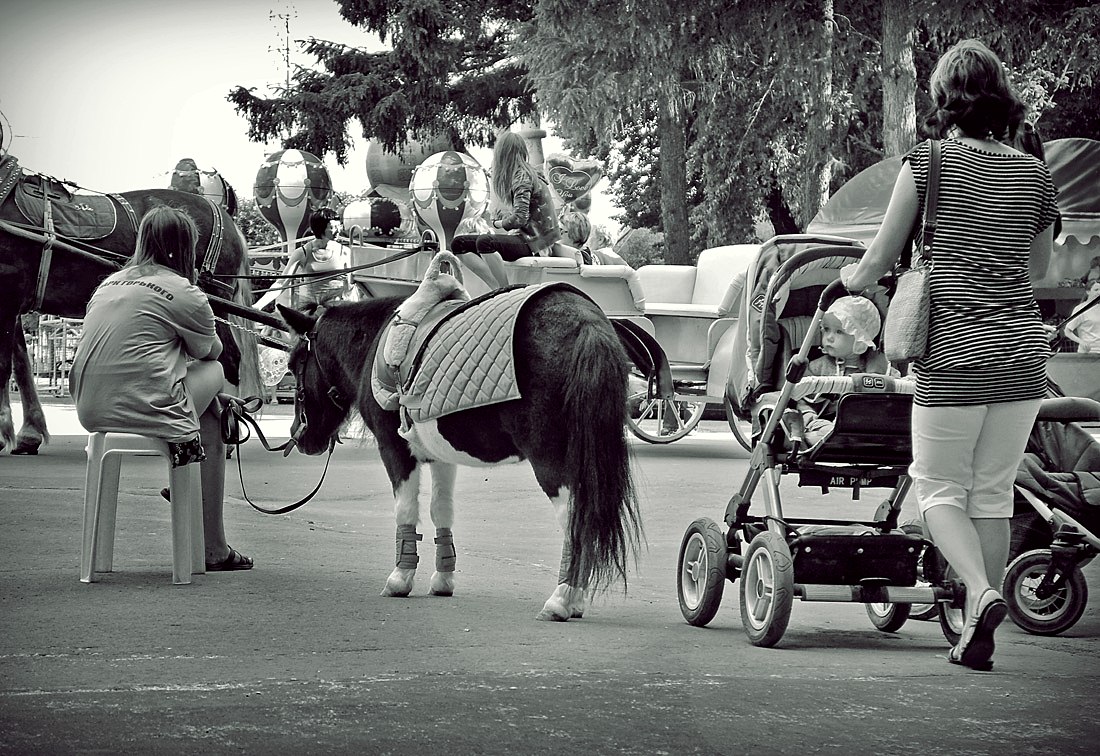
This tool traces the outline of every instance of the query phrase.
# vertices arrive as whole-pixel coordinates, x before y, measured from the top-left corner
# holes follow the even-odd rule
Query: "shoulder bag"
[[[917,249],[917,259],[911,269],[898,276],[896,291],[889,305],[883,336],[884,355],[892,362],[907,362],[922,358],[927,351],[930,310],[929,278],[932,260],[932,250],[936,227],[936,208],[938,200],[939,178],[941,158],[941,142],[933,139],[930,143],[930,153],[923,222]]]

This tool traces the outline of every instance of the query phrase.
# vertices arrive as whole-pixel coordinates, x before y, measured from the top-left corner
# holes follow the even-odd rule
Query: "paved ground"
[[[700,515],[718,519],[746,467],[746,456],[718,422],[669,447],[634,445],[648,544],[625,596],[616,593],[597,601],[582,620],[559,625],[533,620],[555,582],[560,540],[528,466],[462,471],[459,478],[458,593],[450,600],[425,596],[426,573],[410,599],[385,599],[377,595],[393,561],[393,526],[388,485],[374,449],[354,441],[339,447],[323,491],[315,501],[289,516],[261,516],[242,501],[240,482],[230,483],[227,526],[232,544],[257,559],[251,573],[205,575],[186,588],[170,585],[168,510],[156,493],[166,478],[157,459],[124,462],[114,571],[92,586],[78,583],[83,443],[66,404],[49,407],[54,440],[37,458],[0,457],[0,753],[539,753],[562,750],[602,753],[1094,753],[1099,728],[1095,697],[1100,679],[1100,601],[1066,635],[1052,638],[1033,637],[1008,624],[1000,634],[994,673],[972,673],[944,662],[947,646],[936,623],[911,621],[895,635],[874,631],[859,605],[795,603],[790,628],[777,649],[754,648],[741,630],[736,584],[729,584],[717,618],[708,629],[691,628],[680,617],[674,581],[677,550],[685,527]],[[242,451],[247,493],[266,505],[289,502],[313,488],[322,460],[266,454],[254,443]],[[867,516],[874,503],[801,490],[788,496],[792,512]],[[272,433],[285,433],[287,409],[266,421]],[[1100,569],[1085,570],[1095,587]],[[431,546],[420,552],[430,566]]]

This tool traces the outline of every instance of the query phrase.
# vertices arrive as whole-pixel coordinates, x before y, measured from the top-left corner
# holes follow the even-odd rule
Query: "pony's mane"
[[[386,298],[373,298],[356,302],[340,302],[318,308],[312,313],[318,320],[318,324],[323,328],[323,332],[317,334],[326,345],[331,345],[333,349],[346,354],[365,353],[381,330],[392,317],[403,297],[388,297]]]

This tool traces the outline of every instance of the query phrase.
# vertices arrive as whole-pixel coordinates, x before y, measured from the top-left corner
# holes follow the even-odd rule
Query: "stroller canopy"
[[[1063,224],[1057,246],[1100,244],[1100,141],[1082,138],[1055,139],[1045,145],[1046,160],[1059,193],[1058,204]],[[807,232],[813,234],[827,234],[852,238],[869,245],[880,226],[901,166],[901,157],[893,157],[879,162],[856,175],[832,196],[808,225]]]

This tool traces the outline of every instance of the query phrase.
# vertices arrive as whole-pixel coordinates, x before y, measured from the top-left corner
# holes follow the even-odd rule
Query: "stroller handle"
[[[822,292],[819,299],[818,308],[822,313],[828,310],[831,305],[838,299],[844,296],[848,296],[849,292],[839,278],[829,284]]]

